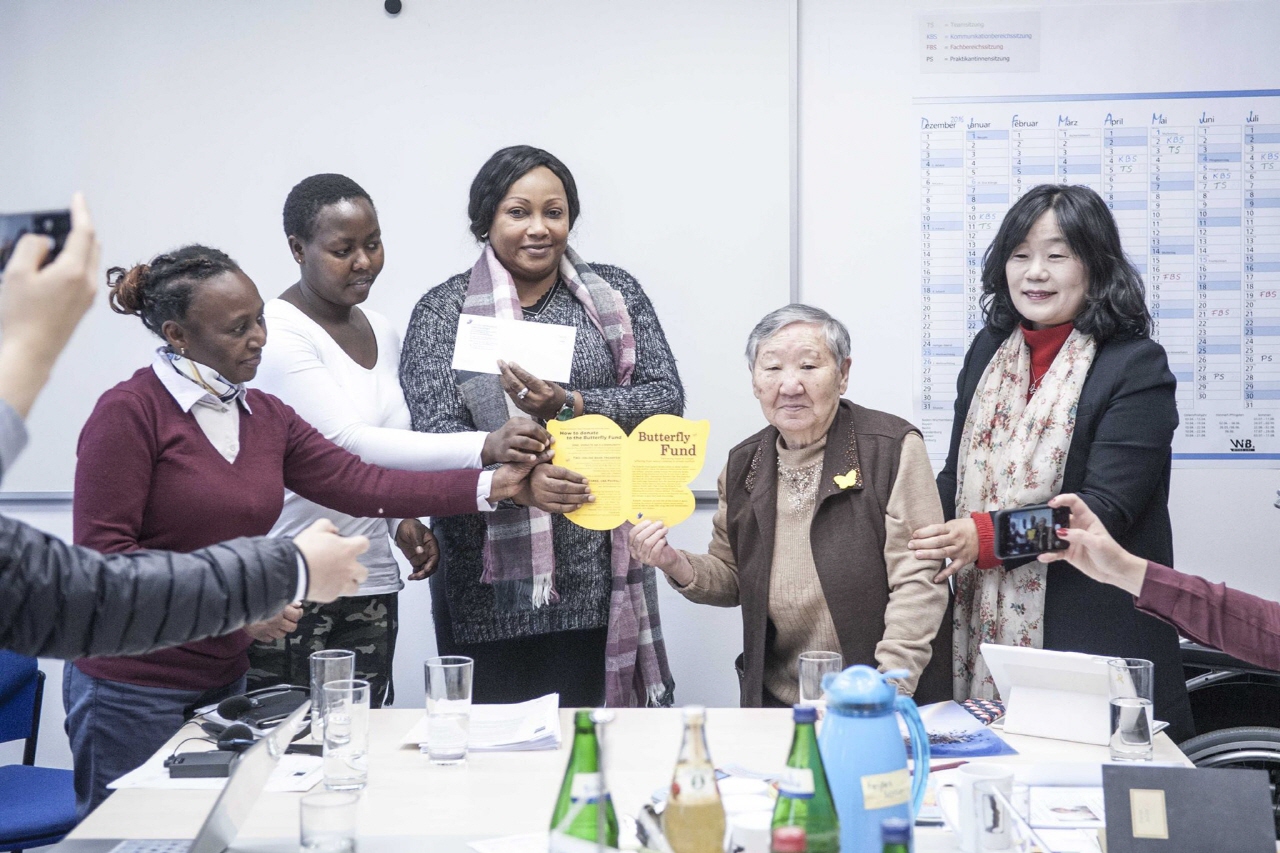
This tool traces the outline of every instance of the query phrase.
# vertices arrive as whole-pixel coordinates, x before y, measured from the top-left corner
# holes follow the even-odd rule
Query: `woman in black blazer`
[[[1195,735],[1174,628],[1136,610],[1130,594],[1092,580],[1061,561],[1037,568],[1033,560],[1000,561],[994,557],[990,510],[1042,502],[1061,492],[1077,492],[1127,551],[1168,566],[1173,558],[1168,502],[1172,436],[1178,423],[1174,378],[1163,348],[1152,340],[1140,275],[1124,255],[1115,223],[1101,197],[1084,186],[1041,185],[1010,208],[983,262],[983,307],[986,323],[968,350],[957,383],[956,413],[947,461],[937,480],[947,522],[916,530],[911,545],[922,559],[949,559],[937,581],[956,574],[954,683],[958,699],[990,694],[992,687],[976,650],[979,642],[998,642],[1152,660],[1155,664],[1155,717],[1170,722],[1170,736],[1177,742]]]

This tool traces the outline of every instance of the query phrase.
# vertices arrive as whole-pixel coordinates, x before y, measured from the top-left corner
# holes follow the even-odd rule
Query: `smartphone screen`
[[[1059,527],[1068,527],[1070,523],[1070,511],[1064,507],[1053,509],[1044,504],[1017,509],[1000,511],[996,516],[996,555],[1003,559],[1031,556],[1050,551],[1066,549],[1069,545],[1055,534]]]
[[[50,211],[10,214],[0,214],[0,272],[7,266],[14,247],[21,236],[30,233],[46,235],[53,239],[54,245],[44,262],[46,264],[52,261],[62,249],[71,227],[71,219],[69,210]]]

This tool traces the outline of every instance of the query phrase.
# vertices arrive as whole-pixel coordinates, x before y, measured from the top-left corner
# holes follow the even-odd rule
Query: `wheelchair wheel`
[[[1261,769],[1268,773],[1277,832],[1280,838],[1280,800],[1276,797],[1280,786],[1280,728],[1253,726],[1220,729],[1185,741],[1178,746],[1197,768],[1240,768]]]

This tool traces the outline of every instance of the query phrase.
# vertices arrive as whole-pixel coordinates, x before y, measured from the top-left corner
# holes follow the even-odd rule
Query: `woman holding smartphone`
[[[947,522],[918,529],[909,544],[922,559],[948,559],[936,582],[955,576],[953,685],[956,699],[995,696],[995,687],[978,650],[983,642],[1149,659],[1156,663],[1155,714],[1170,723],[1170,736],[1178,742],[1195,734],[1183,678],[1177,634],[1172,627],[1135,609],[1131,595],[1087,578],[1063,562],[1043,563],[1030,556],[1002,561],[995,556],[992,511],[1044,503],[1061,492],[1077,492],[1127,550],[1167,566],[1172,562],[1172,535],[1167,503],[1173,434],[1178,422],[1174,378],[1163,348],[1152,339],[1141,276],[1124,254],[1115,222],[1102,198],[1084,186],[1040,185],[1011,207],[985,256],[983,271],[984,328],[975,336],[958,377],[956,411],[947,461],[937,480]]]

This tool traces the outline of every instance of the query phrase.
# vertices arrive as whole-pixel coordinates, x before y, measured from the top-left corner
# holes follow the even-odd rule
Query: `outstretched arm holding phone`
[[[1050,506],[1065,507],[1071,511],[1071,528],[1057,531],[1068,543],[1068,550],[1039,556],[1044,563],[1064,559],[1093,579],[1125,590],[1134,595],[1136,608],[1176,626],[1180,633],[1194,641],[1213,647],[1252,664],[1269,669],[1280,669],[1280,604],[1228,588],[1130,554],[1113,539],[1101,521],[1076,494],[1062,494],[1049,501]]]
[[[225,633],[280,612],[294,599],[325,601],[354,592],[367,573],[355,558],[369,546],[365,537],[340,538],[331,522],[320,520],[290,541],[264,538],[238,540],[190,554],[155,552],[103,556],[89,549],[75,548],[18,521],[0,517],[0,647],[26,654],[72,658],[92,654],[135,653]],[[27,441],[24,420],[81,317],[92,303],[100,250],[83,197],[77,194],[72,203],[72,228],[60,256],[43,266],[52,246],[48,237],[29,235],[19,239],[0,279],[0,478]],[[156,607],[137,607],[138,602],[157,602]]]

